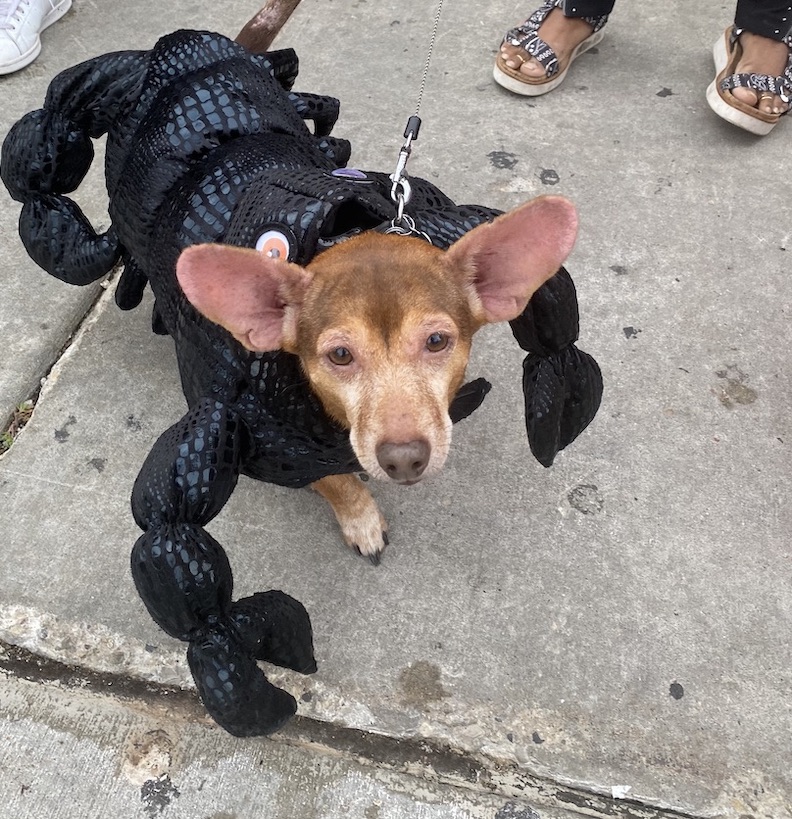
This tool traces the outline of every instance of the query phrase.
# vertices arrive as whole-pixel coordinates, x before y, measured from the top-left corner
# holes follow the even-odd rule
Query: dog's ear
[[[201,244],[184,249],[177,262],[176,273],[180,285],[187,298],[202,315],[225,328],[246,348],[258,352],[271,351],[294,346],[297,312],[312,277],[306,269],[286,261],[269,257],[256,250],[217,244]]]
[[[572,250],[577,232],[577,216],[574,206],[565,198],[554,196],[542,196],[498,217],[491,223],[479,225],[452,245],[446,253],[446,260],[464,275],[476,293],[472,297],[474,309],[487,322],[510,320],[521,314],[533,294],[543,283],[554,275]]]

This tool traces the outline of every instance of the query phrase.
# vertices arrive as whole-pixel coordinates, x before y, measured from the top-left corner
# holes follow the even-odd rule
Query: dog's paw
[[[389,542],[387,531],[387,525],[375,502],[371,499],[371,509],[366,510],[364,514],[343,519],[337,514],[337,518],[345,541],[358,555],[368,558],[373,565],[379,565],[383,551]]]
[[[380,563],[382,552],[388,544],[387,525],[372,496],[361,480],[354,475],[347,474],[325,477],[311,486],[330,503],[341,529],[343,537],[348,546],[360,555],[368,558],[375,566]]]

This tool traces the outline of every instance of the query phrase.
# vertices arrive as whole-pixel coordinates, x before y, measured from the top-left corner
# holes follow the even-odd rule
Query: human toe
[[[500,53],[505,65],[511,69],[532,78],[543,78],[545,75],[545,69],[530,55],[521,48],[509,45],[505,43],[501,47]]]
[[[757,107],[759,96],[755,90],[745,87],[737,87],[732,90],[732,95],[741,102],[753,107]]]
[[[741,102],[755,108],[763,113],[779,115],[787,110],[788,106],[784,103],[780,97],[769,92],[758,92],[753,89],[745,87],[738,87],[731,90],[735,98]]]

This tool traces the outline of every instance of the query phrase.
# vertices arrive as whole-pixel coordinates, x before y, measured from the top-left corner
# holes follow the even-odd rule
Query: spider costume
[[[176,282],[175,264],[182,249],[206,241],[253,247],[272,231],[285,241],[289,260],[305,265],[324,248],[366,229],[386,230],[393,215],[388,175],[346,169],[351,145],[329,135],[339,112],[336,99],[289,92],[297,73],[297,59],[291,49],[255,56],[222,35],[182,30],[160,40],[152,50],[116,52],[90,60],[59,74],[50,85],[43,108],[26,115],[12,128],[3,145],[0,172],[11,195],[23,204],[19,228],[26,250],[41,267],[67,283],[86,285],[124,264],[115,299],[122,310],[137,307],[147,283],[155,295],[153,329],[173,337],[188,413],[158,439],[144,463],[132,492],[132,512],[143,533],[133,548],[131,566],[135,584],[152,618],[170,635],[188,643],[187,658],[200,696],[212,717],[227,731],[240,736],[272,733],[297,710],[293,697],[269,683],[255,661],[266,660],[307,674],[315,670],[310,620],[302,604],[280,591],[270,591],[232,602],[232,573],[224,549],[203,529],[228,500],[240,474],[296,488],[328,476],[360,470],[346,433],[327,416],[305,380],[296,357],[284,352],[254,353],[243,349],[226,331],[201,316],[187,300]],[[574,284],[563,268],[537,292],[511,329],[527,355],[524,366],[527,431],[532,452],[546,466],[594,418],[602,392],[597,364],[573,345],[579,332]],[[444,248],[499,211],[477,206],[458,206],[430,183],[414,178],[407,213],[434,245]],[[107,133],[106,174],[111,227],[99,235],[67,194],[77,188],[93,160],[92,139]],[[455,423],[477,409],[490,387],[483,378],[462,386],[448,412]]]

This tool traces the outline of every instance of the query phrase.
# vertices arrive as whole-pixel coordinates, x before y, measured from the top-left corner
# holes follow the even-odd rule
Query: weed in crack
[[[10,449],[16,438],[22,429],[28,422],[32,416],[35,404],[35,399],[31,398],[21,403],[14,409],[7,427],[0,435],[0,455],[2,455]]]

